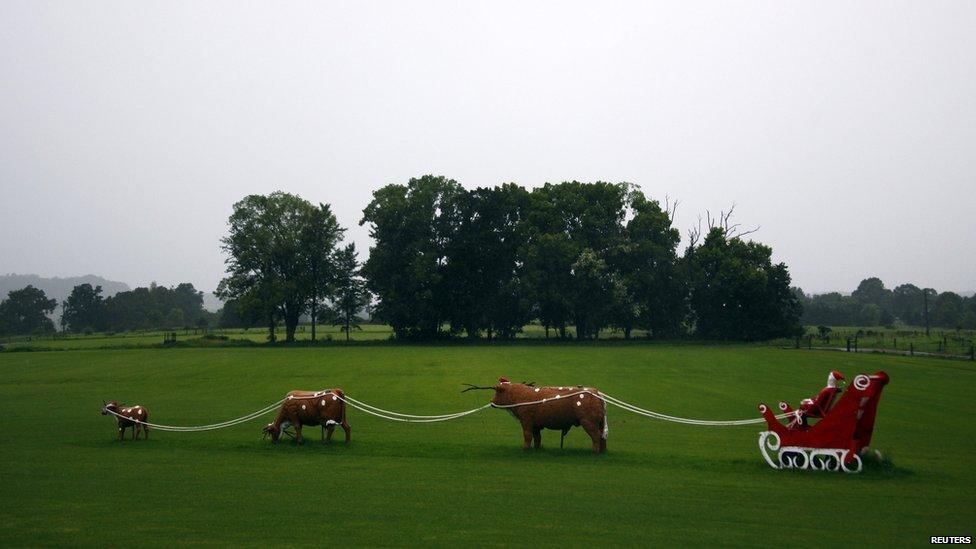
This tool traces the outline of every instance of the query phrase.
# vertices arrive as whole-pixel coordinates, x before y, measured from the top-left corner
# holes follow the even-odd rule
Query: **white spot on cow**
[[[323,400],[321,400],[321,404],[319,405],[323,406],[327,403],[326,402],[323,398]]]
[[[535,388],[534,392],[535,391],[536,392],[540,392],[540,388]]]
[[[295,397],[292,395],[288,395],[288,400],[291,400]]]
[[[578,401],[576,404],[577,406],[581,406],[582,403]]]
[[[337,395],[333,395],[332,400],[335,401],[339,398],[338,397]]]
[[[557,394],[555,397],[557,399],[561,398],[562,395]]]
[[[581,394],[579,395],[579,399],[583,399],[585,395]]]
[[[306,409],[306,405],[302,404],[301,407],[302,410],[305,410]]]
[[[561,387],[559,387],[559,390],[563,390],[564,389],[561,385]]]

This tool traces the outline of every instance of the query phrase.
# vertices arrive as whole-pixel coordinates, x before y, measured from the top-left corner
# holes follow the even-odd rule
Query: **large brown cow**
[[[301,445],[304,441],[302,434],[302,426],[319,425],[323,427],[323,442],[330,442],[336,425],[340,425],[344,429],[346,443],[350,443],[350,427],[346,417],[346,408],[341,388],[320,391],[290,391],[286,396],[273,422],[264,427],[263,432],[271,437],[274,442],[278,442],[282,433],[290,426],[295,429],[297,443]]]
[[[119,441],[124,440],[125,430],[130,427],[133,429],[132,440],[136,439],[141,428],[145,440],[148,440],[148,426],[144,423],[148,421],[148,410],[144,407],[139,405],[131,406],[127,406],[120,408],[116,401],[111,401],[103,406],[101,413],[106,416],[110,413],[116,417],[118,428],[118,437]]]
[[[607,447],[608,427],[605,402],[597,396],[599,392],[596,388],[580,386],[548,387],[536,387],[531,384],[521,383],[511,383],[507,378],[501,377],[497,385],[490,387],[480,387],[472,386],[464,391],[475,389],[493,389],[495,394],[491,402],[493,407],[507,410],[522,425],[524,440],[524,449],[529,450],[534,442],[535,449],[541,448],[541,429],[552,429],[561,431],[563,438],[573,426],[582,426],[592,441],[592,452],[597,453],[605,452]]]

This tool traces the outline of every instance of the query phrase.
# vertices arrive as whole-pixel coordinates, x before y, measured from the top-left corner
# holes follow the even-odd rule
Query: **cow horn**
[[[487,390],[494,389],[494,387],[488,386],[477,386],[472,384],[466,383],[462,383],[462,385],[464,385],[468,386],[468,388],[461,391],[462,393],[465,392],[472,390]]]

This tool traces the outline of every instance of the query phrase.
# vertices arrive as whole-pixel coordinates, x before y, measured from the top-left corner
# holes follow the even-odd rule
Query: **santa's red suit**
[[[844,380],[843,376],[839,371],[833,370],[828,374],[827,385],[815,397],[802,400],[797,410],[794,411],[794,418],[791,422],[789,428],[794,429],[802,429],[807,427],[807,418],[822,418],[829,411],[841,389],[837,386],[839,381]]]

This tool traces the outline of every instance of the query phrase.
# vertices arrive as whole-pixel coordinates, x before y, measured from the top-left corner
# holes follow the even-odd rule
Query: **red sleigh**
[[[889,378],[885,372],[880,371],[872,375],[859,374],[832,407],[829,407],[818,422],[809,427],[794,424],[792,428],[780,422],[766,404],[760,404],[759,409],[768,424],[769,430],[759,434],[759,444],[761,453],[770,466],[777,469],[789,468],[840,471],[856,474],[862,470],[861,451],[870,444],[880,395]],[[781,402],[779,409],[792,415],[793,411],[785,402]]]

